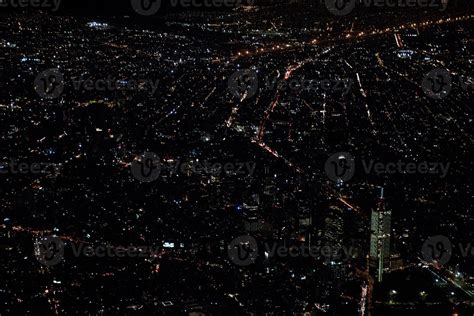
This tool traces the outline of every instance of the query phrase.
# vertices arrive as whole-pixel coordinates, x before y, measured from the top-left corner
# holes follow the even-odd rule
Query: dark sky
[[[130,0],[61,0],[61,3],[59,13],[63,14],[72,15],[135,15],[130,4]],[[466,5],[470,7],[474,7],[474,0],[449,0],[449,7],[454,6]],[[254,0],[257,4],[273,2],[290,2],[295,0]],[[161,0],[162,2],[160,13],[166,12],[169,5],[166,4],[172,0]],[[324,3],[324,0],[296,0],[298,2],[312,4],[319,2]],[[5,8],[1,8],[1,12],[6,13],[10,11]],[[17,2],[20,0],[2,0],[5,1],[12,1]],[[40,0],[51,2],[55,0]],[[392,2],[401,0],[386,0]],[[192,0],[195,1],[207,1],[205,0]],[[443,1],[441,0],[428,0],[431,1]],[[369,1],[367,0],[355,0],[358,1]],[[179,1],[183,0],[174,0]]]

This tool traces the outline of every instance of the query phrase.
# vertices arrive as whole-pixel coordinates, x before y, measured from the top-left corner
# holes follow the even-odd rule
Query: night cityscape
[[[421,315],[474,316],[473,170],[474,5],[467,0],[51,0],[0,0],[0,315],[325,315],[360,316]]]

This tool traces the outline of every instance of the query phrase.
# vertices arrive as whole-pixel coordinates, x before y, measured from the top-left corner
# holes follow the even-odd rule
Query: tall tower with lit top
[[[382,186],[379,198],[378,196],[376,207],[372,210],[371,217],[371,230],[370,243],[369,262],[370,268],[375,274],[378,281],[381,282],[384,271],[388,270],[390,266],[390,249],[391,215],[391,210],[386,208],[386,205],[384,195],[384,189]]]

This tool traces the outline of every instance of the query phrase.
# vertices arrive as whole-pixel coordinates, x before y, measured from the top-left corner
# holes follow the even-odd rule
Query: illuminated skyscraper
[[[379,282],[381,282],[384,271],[388,271],[390,264],[390,242],[391,220],[391,210],[385,208],[384,189],[381,187],[381,194],[377,202],[376,208],[372,210],[371,219],[371,231],[370,244],[369,263],[370,267],[375,274]]]

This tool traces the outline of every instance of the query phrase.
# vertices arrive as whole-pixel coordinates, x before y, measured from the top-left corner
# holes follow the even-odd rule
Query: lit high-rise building
[[[381,194],[377,202],[376,208],[372,210],[371,219],[370,253],[369,254],[369,264],[371,269],[375,274],[378,281],[381,282],[384,271],[388,270],[390,266],[390,248],[391,214],[391,210],[386,208],[384,196],[384,189],[381,187]]]

